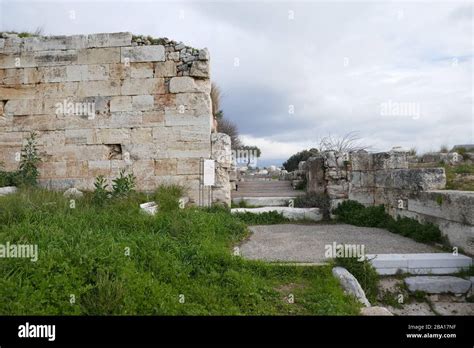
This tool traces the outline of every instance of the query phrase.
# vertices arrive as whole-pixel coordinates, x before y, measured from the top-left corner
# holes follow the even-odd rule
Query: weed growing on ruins
[[[135,176],[131,173],[125,175],[125,169],[122,169],[119,174],[119,177],[112,180],[112,195],[115,197],[124,197],[131,193],[134,189],[136,185],[136,180]]]
[[[36,186],[39,173],[37,166],[41,161],[37,147],[37,134],[33,131],[27,139],[26,144],[21,148],[19,170],[11,172],[0,171],[0,187],[5,186]]]
[[[275,211],[271,211],[267,212],[264,212],[260,214],[256,214],[248,212],[242,213],[236,213],[232,215],[236,218],[248,225],[266,225],[277,224],[288,223],[290,220],[282,215],[282,214]]]
[[[27,143],[22,147],[21,154],[21,158],[19,168],[19,177],[22,185],[31,186],[36,185],[39,172],[37,166],[41,160],[38,153],[37,144],[37,134],[34,132],[32,132],[27,139]]]
[[[249,261],[233,254],[233,247],[248,234],[245,224],[222,208],[185,208],[165,212],[160,210],[154,217],[141,213],[139,204],[151,198],[140,192],[121,199],[110,199],[106,205],[99,207],[92,202],[90,194],[78,199],[74,210],[69,207],[69,200],[60,193],[39,189],[21,190],[16,194],[0,197],[0,239],[38,244],[38,262],[14,258],[5,258],[0,263],[0,314],[5,315],[271,315],[299,314],[304,315],[357,315],[361,304],[344,295],[329,266],[319,267],[278,266],[258,261]],[[295,300],[293,304],[285,302],[279,289],[289,283],[298,284],[297,288],[291,290]]]
[[[386,213],[383,206],[376,206],[366,207],[355,201],[349,200],[341,203],[334,211],[339,221],[358,226],[384,228],[392,232],[414,239],[415,241],[427,243],[440,242],[444,242],[441,233],[438,227],[431,223],[421,224],[417,220],[405,217],[395,219]]]
[[[356,258],[358,257],[336,257],[334,261],[336,265],[345,268],[357,279],[365,293],[368,300],[372,303],[376,300],[378,292],[378,286],[379,276],[374,268],[371,264],[369,260],[365,259],[361,261]]]
[[[107,199],[109,194],[107,189],[108,185],[104,176],[100,175],[100,176],[96,177],[94,185],[95,189],[93,193],[93,200],[96,204],[101,205],[103,205],[106,200]]]
[[[330,202],[329,198],[326,193],[321,193],[307,192],[305,195],[299,196],[295,198],[294,202],[294,206],[300,208],[310,208],[315,207],[320,208],[323,214],[323,218],[328,221],[330,217],[329,211],[330,209]]]

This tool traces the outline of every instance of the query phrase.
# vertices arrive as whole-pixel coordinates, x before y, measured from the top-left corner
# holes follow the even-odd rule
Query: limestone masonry
[[[444,190],[446,183],[446,177],[444,168],[409,168],[407,152],[390,152],[370,153],[363,151],[347,153],[341,153],[333,151],[327,151],[310,158],[302,165],[302,169],[298,171],[307,175],[307,192],[326,193],[330,199],[333,208],[343,201],[348,199],[357,201],[367,206],[376,205],[384,205],[388,213],[395,217],[402,216],[413,218],[423,222],[431,222],[438,226],[451,245],[460,248],[470,255],[474,255],[474,193],[470,191],[460,191]]]
[[[75,188],[92,190],[95,176],[102,175],[113,179],[123,168],[137,176],[138,190],[152,190],[160,184],[181,184],[187,187],[190,198],[197,203],[201,176],[200,159],[211,157],[211,134],[212,114],[210,96],[209,55],[207,49],[199,50],[165,39],[160,39],[160,44],[146,44],[142,41],[133,42],[131,33],[19,38],[15,35],[4,34],[0,41],[0,158],[5,170],[16,170],[22,144],[31,131],[37,131],[39,148],[43,161],[40,167],[40,184],[57,189]]]

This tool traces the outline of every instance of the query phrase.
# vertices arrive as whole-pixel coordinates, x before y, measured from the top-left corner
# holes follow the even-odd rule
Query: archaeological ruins
[[[116,177],[122,168],[136,175],[138,190],[151,191],[161,184],[179,184],[185,186],[192,203],[223,202],[230,204],[230,191],[228,172],[230,168],[230,141],[225,134],[211,134],[213,124],[210,96],[209,52],[205,49],[198,50],[167,39],[151,44],[134,41],[131,33],[104,34],[21,38],[13,34],[6,34],[0,41],[0,158],[5,170],[17,170],[21,145],[32,130],[38,134],[38,146],[43,161],[40,166],[40,185],[54,189],[74,188],[92,190],[95,177],[102,175],[109,179]],[[211,158],[217,160],[215,168],[216,176],[212,190],[203,184],[204,161]]]

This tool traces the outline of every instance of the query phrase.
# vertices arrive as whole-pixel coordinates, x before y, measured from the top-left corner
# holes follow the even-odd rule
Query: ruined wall
[[[177,183],[187,186],[191,199],[198,197],[200,157],[210,158],[210,136],[212,115],[210,98],[209,55],[207,50],[198,50],[164,39],[153,45],[133,42],[131,33],[88,35],[20,38],[15,35],[5,35],[0,40],[0,158],[6,170],[17,170],[20,146],[31,130],[38,132],[39,148],[43,161],[40,167],[40,183],[48,187],[62,189],[72,187],[92,190],[95,176],[115,177],[122,167],[135,174],[139,190],[152,190],[162,183]]]
[[[211,158],[215,160],[216,173],[215,178],[215,184],[212,189],[213,202],[222,204],[229,207],[231,206],[231,174],[233,170],[232,154],[231,149],[231,139],[229,135],[222,133],[212,133],[211,138],[211,145],[212,149],[211,154]]]
[[[368,153],[363,151],[346,154],[328,151],[306,160],[307,177],[308,183],[307,188],[308,192],[324,192],[330,197],[332,207],[336,207],[341,201],[348,199],[357,201],[367,206],[374,205],[384,205],[388,213],[394,217],[401,216],[414,218],[421,222],[430,222],[436,224],[452,245],[462,249],[466,253],[474,255],[474,192],[444,190],[446,183],[444,168],[421,168],[409,169],[407,152],[394,152]]]

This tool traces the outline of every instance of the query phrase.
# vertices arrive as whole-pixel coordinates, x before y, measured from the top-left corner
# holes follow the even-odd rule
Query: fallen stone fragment
[[[1,187],[0,190],[0,196],[3,196],[17,192],[17,187],[11,186],[7,186],[5,187]]]
[[[139,205],[142,211],[150,215],[155,215],[158,209],[158,205],[154,202],[147,202]]]
[[[79,198],[83,197],[83,192],[75,188],[70,188],[64,192],[63,195],[64,197],[73,198]]]
[[[364,291],[355,277],[346,269],[342,267],[334,267],[332,270],[333,275],[338,279],[341,285],[347,294],[352,295],[357,298],[357,300],[367,307],[370,307],[370,304],[366,296]]]
[[[422,291],[431,294],[450,293],[457,294],[461,294],[465,293],[469,291],[471,287],[471,282],[467,280],[458,277],[450,276],[416,276],[405,278],[405,282],[408,288],[411,292]]]

